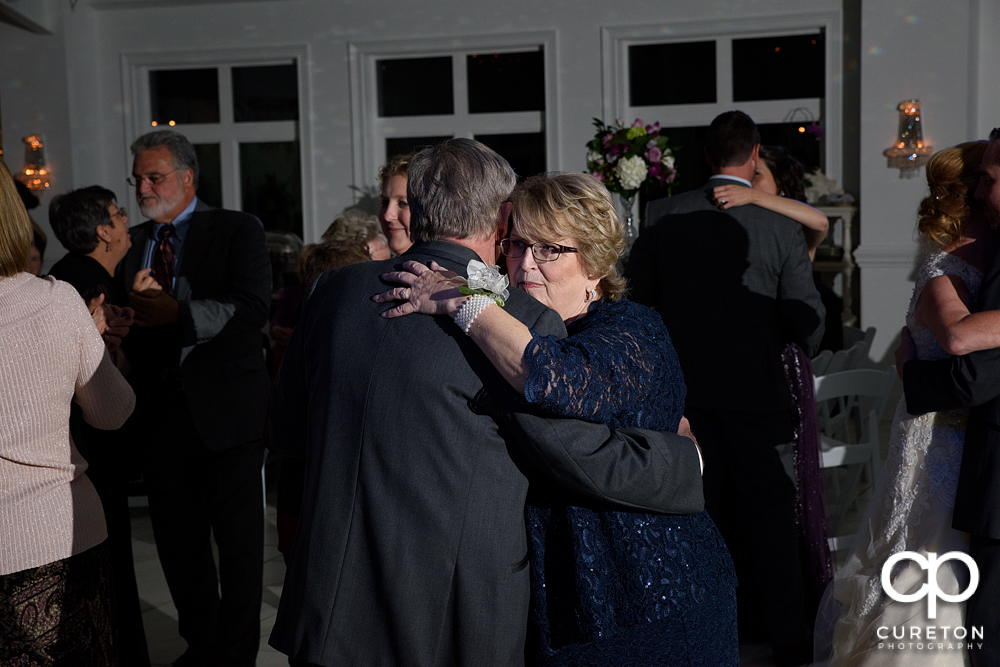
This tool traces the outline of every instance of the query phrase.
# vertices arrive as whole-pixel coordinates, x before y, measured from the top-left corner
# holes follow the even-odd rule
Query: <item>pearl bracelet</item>
[[[485,308],[490,305],[496,303],[493,297],[483,295],[475,294],[469,297],[462,305],[454,316],[454,320],[464,333],[468,335],[474,321]]]

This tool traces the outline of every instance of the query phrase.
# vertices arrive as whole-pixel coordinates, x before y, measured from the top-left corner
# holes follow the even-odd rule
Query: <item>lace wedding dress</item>
[[[891,555],[901,551],[942,554],[953,551],[968,552],[968,535],[952,528],[952,517],[968,411],[952,411],[913,416],[906,412],[905,398],[900,401],[894,417],[887,457],[846,562],[825,594],[817,627],[817,650],[832,642],[832,655],[828,664],[832,667],[862,666],[955,667],[969,664],[968,657],[952,634],[945,637],[939,628],[964,626],[964,603],[937,602],[937,619],[927,620],[927,598],[906,604],[889,598],[882,589],[882,567]],[[928,329],[916,324],[914,310],[919,293],[930,279],[944,274],[959,277],[974,298],[983,274],[952,253],[934,252],[921,265],[906,319],[921,359],[933,360],[948,357]],[[908,559],[897,564],[892,571],[893,587],[901,593],[915,593],[928,579],[925,571]],[[966,589],[969,571],[958,561],[948,560],[938,570],[938,584],[945,593],[955,594]],[[927,649],[930,642],[911,639],[911,627],[921,627],[921,638],[929,626],[936,628],[933,649]],[[893,638],[893,631],[905,627],[906,640]]]

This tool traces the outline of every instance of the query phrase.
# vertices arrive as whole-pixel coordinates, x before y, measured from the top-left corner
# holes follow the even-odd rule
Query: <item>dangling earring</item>
[[[112,249],[110,242],[106,242],[106,251],[110,253]]]

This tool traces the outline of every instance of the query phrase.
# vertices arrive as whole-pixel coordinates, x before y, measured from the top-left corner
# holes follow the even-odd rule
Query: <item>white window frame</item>
[[[316,213],[314,209],[311,128],[311,103],[308,83],[309,51],[308,44],[263,48],[172,52],[122,53],[123,94],[126,112],[124,156],[129,174],[132,160],[129,148],[134,139],[152,130],[173,129],[185,135],[193,144],[216,143],[220,144],[222,207],[242,211],[241,183],[239,165],[239,145],[243,143],[299,141],[303,221],[303,236],[309,238],[315,230]],[[219,123],[160,125],[153,127],[149,83],[149,71],[165,69],[198,69],[214,68],[219,70]],[[233,122],[231,82],[231,69],[235,67],[296,63],[299,101],[299,121]]]
[[[737,108],[747,113],[759,124],[804,121],[802,113],[789,118],[789,113],[798,107],[807,108],[816,119],[823,121],[824,135],[821,167],[827,176],[842,181],[842,16],[838,10],[745,18],[738,21],[682,21],[664,24],[610,27],[602,28],[602,50],[604,121],[608,123],[620,118],[628,124],[635,118],[641,118],[646,122],[660,121],[662,127],[707,126],[717,114]],[[825,41],[825,98],[733,102],[732,95],[732,39],[809,34],[823,30]],[[714,40],[716,44],[716,103],[632,107],[629,102],[628,50],[629,46]]]
[[[476,134],[493,134],[545,132],[547,170],[552,170],[558,154],[557,105],[556,33],[552,30],[511,34],[468,36],[440,39],[389,40],[353,42],[348,44],[351,75],[351,90],[354,186],[363,192],[377,192],[379,167],[390,157],[385,155],[386,138],[450,135],[471,138]],[[545,86],[545,111],[474,114],[468,112],[466,56],[471,53],[489,53],[518,52],[539,47],[543,47]],[[386,58],[419,58],[452,55],[453,76],[454,113],[447,115],[396,117],[379,117],[376,61]]]

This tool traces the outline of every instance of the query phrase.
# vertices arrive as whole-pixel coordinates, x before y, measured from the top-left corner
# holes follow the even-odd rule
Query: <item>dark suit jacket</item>
[[[915,414],[961,408],[972,408],[967,427],[955,502],[953,524],[956,529],[992,539],[1000,539],[1000,416],[1000,347],[936,361],[911,360],[903,368],[903,381],[908,413]],[[974,312],[1000,309],[1000,254],[981,281]]]
[[[752,204],[721,211],[711,203],[710,194],[714,186],[738,182],[713,177],[699,190],[649,203],[646,216],[651,226],[644,229],[632,249],[626,271],[632,300],[656,308],[665,322],[680,360],[688,390],[688,405],[752,412],[780,411],[790,406],[790,397],[780,361],[780,352],[787,341],[797,342],[811,357],[822,337],[825,310],[815,288],[801,224]]]
[[[403,259],[357,264],[321,276],[305,305],[273,388],[267,440],[282,455],[306,455],[306,481],[301,515],[270,645],[293,657],[320,665],[508,666],[522,664],[529,589],[524,508],[528,468],[534,466],[588,495],[651,511],[696,512],[703,506],[698,458],[690,441],[676,435],[642,431],[614,435],[602,424],[532,415],[474,344],[448,317],[410,316],[389,320],[378,316],[387,306],[371,302],[371,296],[387,289],[379,277]],[[512,290],[507,311],[542,334],[566,334],[558,316],[521,291]],[[439,241],[416,244],[403,258],[437,263],[464,275],[473,251],[452,243]]]
[[[134,370],[130,377],[140,401],[162,390],[163,382],[176,382],[178,374],[199,435],[210,450],[220,451],[261,438],[266,412],[269,383],[262,352],[261,330],[267,320],[271,294],[271,269],[263,227],[257,218],[241,212],[210,208],[199,201],[192,215],[178,269],[175,295],[179,303],[179,323],[155,328],[133,327],[123,343]],[[133,244],[118,271],[128,292],[141,263],[154,223],[150,220],[130,229]]]

